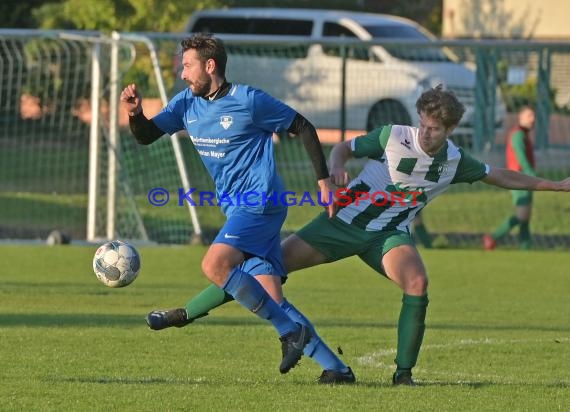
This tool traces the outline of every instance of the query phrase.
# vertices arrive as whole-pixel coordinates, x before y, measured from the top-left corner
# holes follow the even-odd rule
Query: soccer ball
[[[127,286],[135,280],[140,272],[141,262],[138,251],[131,245],[125,242],[118,240],[113,240],[102,245],[98,248],[93,259],[93,268],[97,279],[107,286],[115,288]]]

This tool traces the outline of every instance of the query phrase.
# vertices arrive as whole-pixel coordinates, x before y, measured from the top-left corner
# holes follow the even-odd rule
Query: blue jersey
[[[218,200],[224,214],[230,217],[238,208],[245,208],[252,213],[263,213],[285,207],[272,200],[285,190],[276,168],[273,149],[272,133],[289,129],[296,113],[293,109],[262,91],[245,85],[233,84],[227,95],[213,101],[194,96],[189,88],[177,94],[161,112],[153,118],[154,123],[162,130],[170,134],[186,129],[202,160],[214,181]]]

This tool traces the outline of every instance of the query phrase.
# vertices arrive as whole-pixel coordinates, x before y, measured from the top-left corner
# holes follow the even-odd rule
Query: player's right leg
[[[281,246],[282,247],[283,259],[287,273],[289,273],[303,269],[319,265],[327,262],[326,256],[313,247],[310,243],[306,241],[297,234],[292,234],[282,241]]]

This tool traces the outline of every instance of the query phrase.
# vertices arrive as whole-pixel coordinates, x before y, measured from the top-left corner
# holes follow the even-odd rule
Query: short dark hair
[[[465,111],[464,105],[460,102],[452,91],[443,90],[443,85],[440,84],[435,87],[424,92],[416,102],[416,107],[418,115],[422,112],[426,115],[434,118],[438,120],[447,128],[458,125]]]
[[[202,62],[206,62],[207,60],[212,59],[215,61],[218,74],[225,77],[226,64],[227,62],[227,54],[222,40],[214,37],[208,33],[200,33],[192,36],[181,41],[182,53],[186,52],[187,50],[194,49],[196,50]]]

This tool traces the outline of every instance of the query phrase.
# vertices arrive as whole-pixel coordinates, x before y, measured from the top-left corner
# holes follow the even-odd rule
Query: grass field
[[[56,228],[71,234],[74,239],[85,238],[87,211],[87,196],[79,194],[71,195],[60,195],[33,193],[0,192],[0,202],[3,206],[0,222],[0,234],[3,228],[11,233],[26,228],[33,233],[42,229],[46,234]],[[438,198],[426,208],[424,215],[427,225],[434,233],[482,233],[494,230],[512,211],[511,195],[509,191],[489,188],[482,184],[477,184],[486,190],[460,191],[452,191]],[[558,236],[570,234],[570,222],[564,218],[570,211],[567,193],[542,192],[535,194],[531,229],[534,234]],[[159,237],[170,230],[173,243],[178,232],[184,232],[186,239],[191,228],[186,207],[177,206],[175,198],[167,207],[157,207],[150,205],[146,197],[138,196],[136,201],[152,239],[166,239]],[[283,229],[289,231],[296,231],[319,213],[323,208],[307,204],[289,207],[288,216]],[[198,206],[198,214],[202,228],[219,228],[223,223],[224,218],[217,206]],[[553,243],[546,245],[537,244],[538,247],[557,247]],[[28,237],[40,237],[36,234]],[[514,230],[515,235],[519,232]]]
[[[419,384],[417,388],[393,388],[390,384],[396,341],[396,324],[402,294],[393,284],[377,275],[360,262],[349,260],[292,274],[285,290],[290,300],[303,310],[315,323],[322,337],[334,348],[342,347],[344,361],[354,369],[359,383],[352,386],[321,387],[314,382],[322,370],[308,358],[286,375],[279,375],[280,346],[273,328],[232,302],[183,329],[150,331],[144,323],[144,316],[150,309],[179,306],[208,283],[198,272],[203,247],[140,247],[143,268],[138,279],[126,289],[110,289],[97,282],[90,265],[95,247],[0,246],[0,330],[1,341],[0,410],[15,411],[270,411],[356,411],[379,410],[427,411],[541,411],[570,410],[570,327],[568,321],[568,254],[563,252],[463,251],[430,250],[423,252],[430,274],[430,300],[424,344],[414,376]]]

